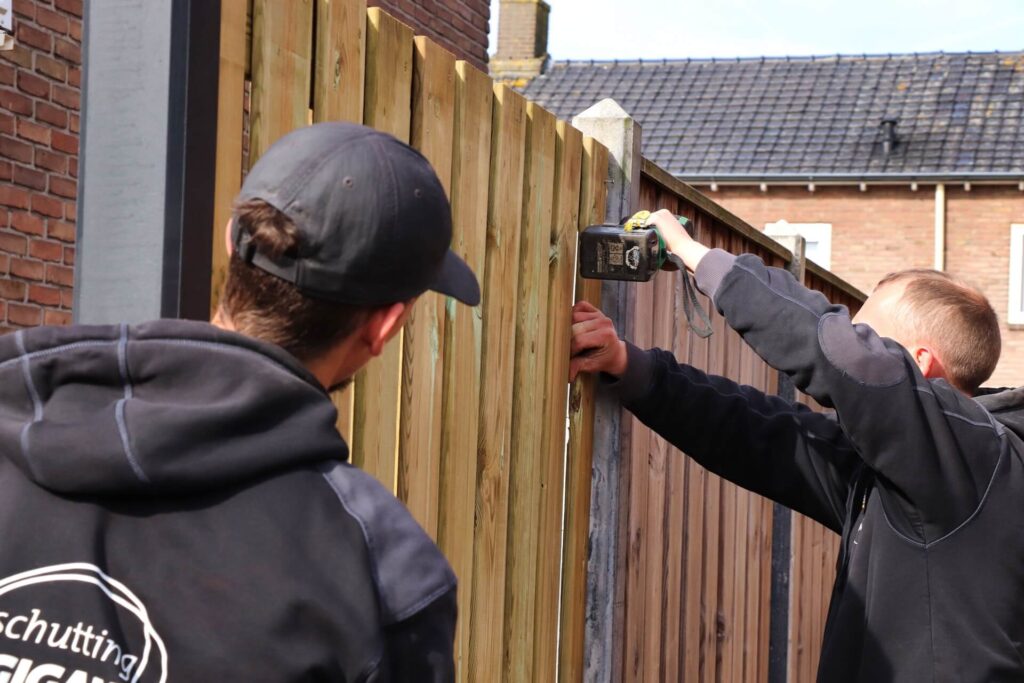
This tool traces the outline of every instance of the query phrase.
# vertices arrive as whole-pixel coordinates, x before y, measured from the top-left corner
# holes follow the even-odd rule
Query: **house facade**
[[[525,94],[567,119],[607,96],[616,100],[641,123],[643,154],[751,224],[771,234],[800,233],[808,240],[808,256],[868,293],[885,273],[908,268],[937,268],[981,288],[996,309],[1003,326],[1004,352],[991,384],[1024,385],[1024,87],[1024,53],[934,53],[905,55],[554,63],[521,86]]]

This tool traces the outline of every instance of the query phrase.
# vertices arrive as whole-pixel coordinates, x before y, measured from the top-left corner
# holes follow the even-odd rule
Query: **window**
[[[827,223],[790,223],[784,220],[773,223],[767,223],[764,232],[770,236],[777,236],[797,234],[803,237],[806,243],[806,257],[820,266],[827,270],[831,270],[831,247],[832,225]]]
[[[1012,325],[1024,325],[1024,224],[1013,224],[1011,228],[1009,295],[1008,323]]]

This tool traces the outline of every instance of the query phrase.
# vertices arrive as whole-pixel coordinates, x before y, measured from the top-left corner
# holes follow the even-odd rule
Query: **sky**
[[[663,58],[902,53],[941,51],[1024,51],[1024,0],[547,0],[551,6],[548,50],[554,59],[659,59]],[[495,50],[500,0],[491,0],[491,53]]]

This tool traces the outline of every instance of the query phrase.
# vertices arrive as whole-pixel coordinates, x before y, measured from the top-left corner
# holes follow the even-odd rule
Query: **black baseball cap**
[[[231,239],[239,255],[256,267],[296,285],[306,295],[350,305],[371,306],[406,301],[430,289],[474,306],[481,300],[478,282],[470,267],[450,249],[452,233],[450,205],[438,177],[425,157],[413,148],[391,136],[368,127],[332,121],[299,129],[282,137],[264,153],[245,179],[238,200],[262,199],[283,213],[294,223],[302,238],[297,256],[272,258],[255,250],[247,234],[233,221]]]

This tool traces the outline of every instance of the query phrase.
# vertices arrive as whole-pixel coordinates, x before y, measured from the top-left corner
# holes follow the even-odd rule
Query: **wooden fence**
[[[792,517],[790,546],[792,554],[789,581],[789,638],[787,656],[788,681],[792,683],[810,683],[816,680],[816,673],[821,647],[821,639],[830,600],[840,542],[839,536],[809,518],[794,513]],[[831,302],[845,305],[853,312],[859,311],[863,296],[849,285],[812,262],[808,262],[804,277],[804,284],[823,293]],[[816,409],[821,409],[813,399],[801,394],[797,399]]]
[[[280,135],[315,121],[355,120],[388,132],[420,149],[435,167],[452,202],[455,248],[482,281],[483,304],[474,310],[432,294],[422,296],[400,338],[358,375],[350,390],[333,397],[355,462],[397,494],[445,552],[460,579],[456,657],[459,681],[578,681],[588,656],[584,646],[592,449],[594,436],[593,378],[567,385],[570,309],[574,296],[600,304],[600,285],[575,279],[576,231],[604,219],[609,155],[606,148],[392,18],[358,0],[222,0],[222,12],[213,297],[218,298],[227,262],[222,233],[245,171],[242,129],[248,130],[248,157],[254,162]],[[629,539],[622,560],[626,575],[616,599],[617,680],[758,681],[766,680],[771,579],[772,504],[720,480],[680,455],[634,420],[626,420],[621,438],[631,457],[624,474],[622,528],[602,530]],[[777,391],[777,376],[715,315],[712,340],[695,339],[675,315],[679,280],[665,274],[631,290],[629,333],[636,343],[671,348],[680,359],[771,392]],[[820,532],[801,522],[793,524],[793,591],[790,679],[805,682],[816,661],[822,606],[827,605],[831,547]],[[790,253],[648,162],[644,165],[642,207],[667,207],[694,220],[698,238],[733,251],[754,251],[773,265],[786,266]],[[856,300],[855,290],[824,274],[833,295]],[[251,92],[251,115],[243,116],[245,92]]]
[[[582,614],[558,608],[583,602],[587,523],[590,485],[586,425],[592,424],[591,389],[581,382],[573,390],[573,446],[566,451],[570,309],[574,298],[576,231],[603,219],[608,155],[601,145],[433,43],[362,0],[223,0],[214,289],[221,287],[226,260],[221,234],[242,179],[243,93],[251,80],[250,157],[253,162],[282,134],[315,121],[342,120],[366,123],[412,144],[432,162],[453,204],[454,248],[479,275],[484,303],[475,311],[431,293],[420,298],[401,338],[358,375],[351,390],[335,397],[341,431],[350,442],[353,460],[395,492],[443,549],[459,577],[458,679],[478,681],[554,681],[560,633],[563,657],[582,658]],[[563,497],[572,508],[563,525]]]
[[[694,463],[627,414],[622,426],[623,472],[620,488],[620,557],[615,633],[622,635],[613,646],[621,648],[610,679],[630,681],[768,681],[773,507],[769,501],[732,485]],[[714,335],[706,341],[694,335],[679,312],[680,279],[665,272],[649,283],[630,288],[626,330],[632,341],[642,347],[656,346],[672,351],[679,360],[770,393],[779,391],[779,378],[700,297],[712,315]],[[814,681],[835,566],[839,538],[810,519],[793,514],[788,607],[774,617],[788,619],[787,680],[801,683]],[[639,204],[646,209],[666,208],[693,221],[696,237],[703,243],[737,253],[756,253],[771,266],[786,267],[793,254],[648,161],[643,162]],[[856,311],[863,297],[855,288],[813,264],[807,266],[804,283]]]

